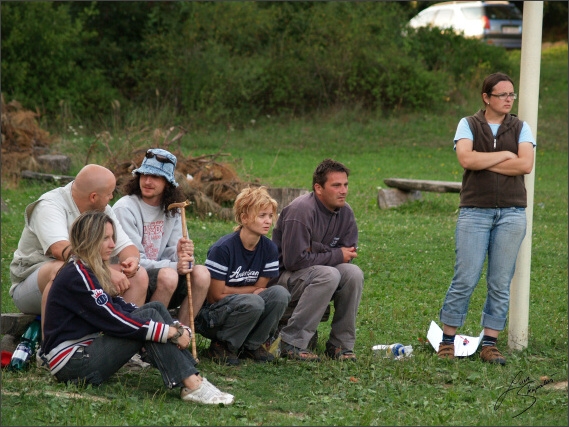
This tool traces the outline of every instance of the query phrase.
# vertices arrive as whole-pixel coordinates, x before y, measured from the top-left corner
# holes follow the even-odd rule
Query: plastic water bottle
[[[374,352],[385,351],[385,356],[389,358],[400,359],[411,356],[413,349],[411,345],[406,346],[400,343],[396,343],[389,345],[376,345],[371,348]]]
[[[24,369],[27,363],[35,352],[36,350],[36,346],[40,340],[41,332],[41,320],[40,316],[37,316],[28,327],[22,336],[21,340],[13,354],[9,366],[11,370],[20,370]]]
[[[410,355],[412,352],[412,346],[403,346],[405,345],[399,343],[395,343],[390,346],[390,350],[392,355],[394,358],[403,357]]]

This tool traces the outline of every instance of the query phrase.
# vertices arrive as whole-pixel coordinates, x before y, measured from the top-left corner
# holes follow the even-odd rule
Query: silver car
[[[515,5],[505,1],[452,1],[433,5],[423,10],[410,21],[409,25],[413,28],[429,26],[446,29],[450,28],[466,37],[478,38],[488,44],[499,46],[509,49],[521,49],[522,21],[522,13]]]

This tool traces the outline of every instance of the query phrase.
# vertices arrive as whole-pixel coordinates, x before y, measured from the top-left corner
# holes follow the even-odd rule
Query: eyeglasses
[[[499,94],[490,94],[488,95],[497,97],[501,100],[505,100],[509,97],[510,97],[514,100],[517,99],[517,94],[515,93],[501,93]]]
[[[170,159],[168,157],[156,154],[150,151],[147,151],[145,155],[145,157],[149,159],[154,158],[160,162],[163,163],[169,163],[174,165],[174,162]]]

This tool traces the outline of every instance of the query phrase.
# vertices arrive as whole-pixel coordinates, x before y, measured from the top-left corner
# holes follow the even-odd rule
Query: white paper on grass
[[[477,349],[484,335],[484,331],[483,329],[478,337],[456,334],[455,339],[455,357],[464,357],[472,355]],[[438,352],[439,345],[442,340],[443,332],[441,328],[432,320],[426,337],[436,352]]]

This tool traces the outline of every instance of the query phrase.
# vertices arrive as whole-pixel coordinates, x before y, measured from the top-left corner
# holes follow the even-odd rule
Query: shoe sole
[[[230,405],[235,402],[234,401],[234,397],[233,396],[229,397],[230,395],[225,394],[223,397],[224,400],[219,402],[213,403],[205,402],[199,399],[195,399],[191,397],[185,396],[181,398],[181,400],[187,402],[191,402],[206,405],[219,405],[221,404],[226,405]]]
[[[346,351],[343,353],[339,351],[337,354],[335,349],[330,349],[329,351],[328,347],[325,352],[325,354],[329,359],[339,361],[351,361],[356,362],[357,360],[356,354],[352,351]]]
[[[502,359],[503,360],[488,360],[480,359],[485,363],[494,364],[498,365],[502,365],[502,366],[506,365],[506,361]]]
[[[483,362],[491,364],[497,364],[502,365],[502,366],[506,364],[506,360],[501,354],[495,347],[496,346],[490,346],[491,350],[493,348],[496,350],[494,351],[487,352],[492,356],[496,355],[496,357],[489,359],[482,357],[484,351],[484,347],[480,354],[480,358]]]
[[[218,389],[205,378],[203,380],[203,385],[206,387],[212,387],[216,389],[219,395],[221,401],[215,402],[216,403],[210,402],[206,402],[199,398],[193,397],[191,393],[181,396],[181,400],[184,401],[202,404],[207,405],[217,405],[222,404],[227,405],[231,405],[235,401],[234,395],[224,392]]]
[[[239,359],[248,359],[253,361],[257,363],[270,363],[275,361],[277,359],[274,357],[270,359],[260,359],[256,358],[251,355],[244,352],[243,352],[239,354]]]
[[[314,357],[313,353],[309,353],[309,356],[304,358],[298,354],[292,352],[288,353],[281,353],[281,357],[283,358],[304,362],[320,362],[321,360],[318,356]]]
[[[327,355],[329,359],[336,361],[344,362],[345,361],[349,361],[356,362],[357,360],[356,356],[347,356],[343,355],[338,357],[334,356]]]

